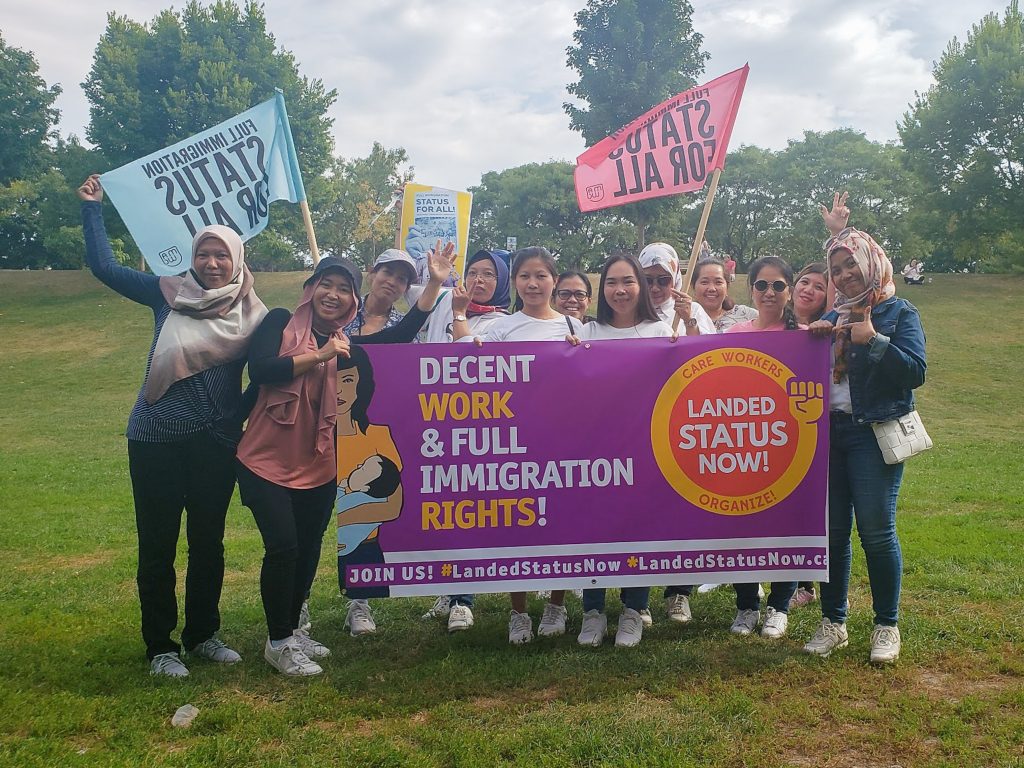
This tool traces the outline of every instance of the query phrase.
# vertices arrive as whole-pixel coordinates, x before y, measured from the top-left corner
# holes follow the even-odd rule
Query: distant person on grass
[[[913,259],[903,267],[902,274],[906,285],[923,285],[925,281],[923,276],[924,264],[918,261],[918,259]]]
[[[334,507],[337,484],[336,437],[338,356],[348,357],[350,345],[412,340],[424,323],[450,268],[450,251],[429,257],[431,278],[420,299],[397,326],[366,336],[347,337],[340,330],[354,319],[358,308],[361,271],[348,259],[332,256],[321,259],[304,285],[303,294],[294,314],[280,307],[267,314],[254,335],[248,358],[250,379],[260,390],[238,449],[236,466],[242,503],[251,510],[261,534],[265,550],[259,586],[269,631],[263,657],[283,675],[308,676],[323,672],[317,661],[331,652],[300,626],[300,612],[316,571],[322,539]],[[353,616],[351,608],[347,623],[363,621],[363,616]]]
[[[895,296],[892,265],[881,247],[867,234],[845,226],[849,213],[843,196],[836,195],[832,211],[822,207],[824,219],[833,236],[825,243],[830,280],[835,286],[835,308],[809,327],[814,334],[833,336],[833,371],[830,400],[829,517],[829,581],[820,585],[823,620],[813,638],[804,646],[805,652],[826,657],[848,644],[847,615],[854,517],[866,560],[874,612],[874,629],[871,635],[870,662],[895,663],[901,651],[901,637],[897,624],[902,572],[902,555],[896,529],[896,508],[904,464],[886,464],[870,424],[900,417],[915,409],[913,390],[924,384],[926,368],[925,336],[917,309],[908,302]]]
[[[253,278],[244,262],[244,247],[237,233],[225,226],[210,226],[199,231],[193,239],[191,269],[179,277],[159,277],[116,264],[103,225],[99,177],[93,174],[79,187],[88,266],[99,280],[127,298],[151,308],[155,324],[144,383],[129,417],[126,433],[139,543],[137,578],[142,617],[142,632],[153,675],[182,678],[190,674],[181,659],[181,646],[170,637],[178,622],[174,563],[183,509],[187,514],[188,563],[185,584],[185,625],[181,634],[182,646],[194,656],[229,665],[241,659],[215,635],[220,627],[219,603],[224,575],[223,541],[226,513],[235,485],[234,454],[241,432],[241,376],[251,336],[267,311],[253,290]]]

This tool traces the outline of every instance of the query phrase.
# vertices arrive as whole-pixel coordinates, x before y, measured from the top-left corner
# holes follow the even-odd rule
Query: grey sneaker
[[[372,634],[376,632],[376,625],[369,605],[367,601],[357,599],[350,602],[344,623],[344,628],[349,629],[351,636],[356,637],[368,634]]]
[[[692,615],[689,603],[688,596],[681,594],[676,594],[665,598],[665,606],[667,615],[670,620],[679,623],[689,623],[692,619]]]
[[[643,623],[638,611],[628,608],[624,608],[619,618],[618,626],[615,638],[615,646],[620,648],[629,647],[633,647],[639,644],[641,640],[643,631]]]
[[[218,663],[227,664],[234,664],[241,661],[240,655],[215,636],[189,650],[189,654]]]
[[[474,619],[472,611],[469,606],[462,604],[457,604],[450,607],[447,628],[449,633],[464,631],[472,627],[474,623]]]
[[[528,643],[533,639],[532,620],[530,616],[526,613],[519,613],[512,609],[510,616],[508,631],[509,644],[523,644]]]
[[[761,631],[761,637],[769,639],[775,639],[782,638],[786,633],[788,625],[788,615],[777,610],[770,606],[766,610],[765,617]]]
[[[748,636],[754,632],[760,619],[760,612],[756,610],[738,610],[730,629],[731,633],[743,636]]]
[[[441,618],[449,616],[451,608],[450,603],[450,597],[446,595],[442,595],[437,597],[432,607],[427,612],[422,615],[422,620],[430,620],[436,618]]]
[[[649,608],[644,608],[639,611],[640,617],[645,629],[653,626],[653,617],[651,613]]]
[[[565,634],[566,630],[567,612],[564,606],[556,605],[550,602],[545,605],[540,623],[538,627],[538,636],[547,637],[559,636]]]
[[[293,634],[293,641],[302,651],[308,658],[317,660],[325,658],[331,655],[330,649],[310,637],[308,633],[302,630],[296,630]]]
[[[577,639],[579,645],[597,647],[601,645],[607,632],[607,618],[605,614],[595,609],[593,609],[584,613],[581,631]]]
[[[304,631],[309,632],[311,629],[311,619],[308,601],[304,601],[301,606],[298,624],[298,628]]]
[[[181,661],[179,654],[175,652],[166,652],[168,653],[158,654],[152,659],[150,669],[150,675],[157,676],[176,678],[184,678],[189,676],[189,671]]]
[[[303,677],[321,674],[323,670],[320,665],[310,659],[303,651],[293,637],[276,649],[268,639],[265,644],[264,655],[265,660],[283,674],[294,677]]]
[[[848,646],[848,634],[845,624],[839,623],[833,623],[827,618],[823,618],[814,636],[803,647],[804,652],[817,656],[827,657],[835,650]]]
[[[901,636],[897,626],[875,625],[871,638],[870,663],[889,664],[894,663],[898,660],[901,649]]]

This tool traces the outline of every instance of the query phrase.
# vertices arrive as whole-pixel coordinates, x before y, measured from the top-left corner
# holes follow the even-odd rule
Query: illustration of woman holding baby
[[[389,596],[388,587],[350,587],[346,585],[345,568],[350,565],[381,564],[386,561],[378,539],[379,525],[399,517],[403,501],[400,473],[402,462],[387,425],[370,424],[367,413],[375,388],[372,366],[366,351],[353,345],[349,359],[339,358],[337,380],[337,435],[338,487],[335,508],[338,525],[338,575],[341,592],[351,600],[344,625],[354,637],[376,630],[367,598]]]

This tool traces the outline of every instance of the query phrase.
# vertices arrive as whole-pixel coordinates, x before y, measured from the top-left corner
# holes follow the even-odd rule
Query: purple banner
[[[349,587],[387,588],[394,595],[692,583],[827,579],[826,519],[828,343],[795,331],[682,338],[597,341],[574,347],[556,342],[366,346],[370,362],[339,373],[339,553]]]

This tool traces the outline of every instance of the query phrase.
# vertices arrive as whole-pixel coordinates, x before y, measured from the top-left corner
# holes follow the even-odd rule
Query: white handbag
[[[917,411],[913,410],[908,414],[892,420],[871,425],[886,464],[897,464],[932,447],[933,443],[925,428]]]

